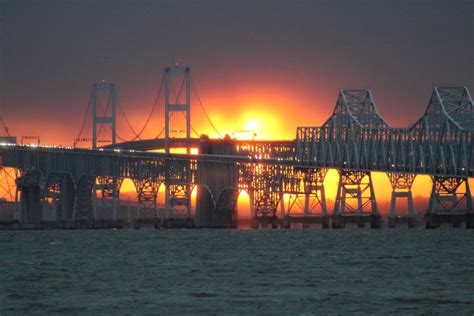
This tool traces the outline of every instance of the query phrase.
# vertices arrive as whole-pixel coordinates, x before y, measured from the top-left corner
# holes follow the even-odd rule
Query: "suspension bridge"
[[[237,227],[237,198],[242,191],[248,192],[251,209],[250,225],[255,228],[270,226],[288,228],[296,224],[338,228],[351,224],[376,228],[381,227],[382,219],[375,195],[372,172],[386,173],[391,183],[391,203],[388,215],[388,226],[407,225],[413,228],[420,221],[413,208],[412,185],[417,175],[428,175],[432,180],[431,194],[422,220],[428,229],[444,225],[474,227],[474,216],[468,179],[474,175],[473,139],[474,123],[474,104],[467,87],[434,87],[423,116],[407,128],[392,128],[379,113],[370,90],[340,90],[333,113],[322,126],[298,127],[293,141],[237,140],[219,133],[206,111],[191,76],[190,68],[178,64],[165,69],[154,104],[142,128],[134,128],[118,98],[114,83],[94,83],[82,125],[72,147],[21,145],[6,141],[0,145],[1,167],[16,170],[14,219],[5,226],[20,228],[57,227],[122,227],[126,225],[164,227]],[[327,208],[324,180],[329,169],[337,169],[339,176],[334,209]],[[125,179],[132,179],[138,200],[134,212],[124,211],[120,188]],[[134,137],[127,139],[117,132],[117,112]],[[406,213],[396,214],[395,205],[400,198],[407,201]],[[150,138],[145,136],[150,125],[159,131]],[[158,205],[158,193],[164,190],[164,204]],[[82,142],[90,142],[90,148],[79,148]],[[91,137],[84,136],[89,126],[91,120]],[[192,202],[194,189],[197,193],[194,207]],[[175,148],[185,149],[179,154]]]

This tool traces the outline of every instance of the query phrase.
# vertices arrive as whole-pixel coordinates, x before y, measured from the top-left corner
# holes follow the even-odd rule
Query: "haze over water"
[[[0,231],[0,315],[37,314],[187,314],[192,313],[215,314],[302,314],[350,313],[444,314],[451,313],[471,315],[474,311],[474,269],[472,264],[474,236],[471,231],[463,229],[442,229],[436,230],[414,229],[379,230],[361,229],[324,230],[317,229],[298,230],[124,230],[82,231]]]

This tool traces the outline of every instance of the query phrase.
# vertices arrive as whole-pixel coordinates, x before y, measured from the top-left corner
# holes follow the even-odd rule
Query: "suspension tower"
[[[110,126],[111,137],[110,139],[111,145],[116,145],[116,89],[114,83],[101,82],[99,83],[94,83],[92,87],[91,105],[92,107],[92,148],[97,148],[97,144],[101,141],[98,138],[100,135],[102,125]],[[97,182],[94,187],[94,192],[100,191],[101,197],[101,202],[100,204],[102,213],[106,208],[111,208],[112,212],[111,216],[114,221],[118,219],[119,199],[119,191],[122,179],[120,179],[109,177],[98,177]],[[108,99],[104,113],[98,113],[99,101],[99,94],[106,94]],[[93,198],[96,199],[96,192]],[[110,203],[106,202],[110,199]],[[109,206],[106,204],[112,204]]]
[[[92,87],[92,100],[91,98],[92,106],[92,148],[97,148],[98,138],[98,134],[97,127],[101,125],[110,125],[111,131],[111,144],[114,145],[116,144],[116,92],[115,85],[111,83],[102,82],[100,83],[94,83]],[[109,100],[107,106],[111,108],[110,115],[106,113],[108,109],[101,115],[97,114],[98,100],[98,94],[104,92],[109,94]]]
[[[190,113],[191,103],[191,83],[190,68],[176,64],[176,65],[165,68],[165,79],[164,77],[165,92],[165,152],[169,154],[170,146],[170,117],[176,112],[180,112],[184,114],[186,121],[185,133],[188,141],[191,137],[191,117]],[[175,98],[172,98],[173,82],[175,80],[181,81],[181,86]],[[183,88],[185,89],[185,98],[184,103],[179,99]],[[186,148],[189,154],[189,147]]]
[[[176,161],[166,160],[165,195],[165,210],[163,223],[166,227],[170,227],[182,225],[184,220],[184,225],[191,226],[195,224],[191,216],[191,202],[192,182],[191,169],[196,168],[188,162],[177,163]],[[191,79],[190,68],[177,64],[165,68],[164,82],[165,98],[165,152],[170,153],[170,139],[171,117],[175,114],[183,114],[186,120],[185,129],[186,140],[190,141],[191,135],[191,118],[190,114],[191,104]],[[179,90],[175,91],[174,82],[179,82]],[[186,148],[187,153],[190,153],[189,143],[187,143]],[[184,101],[180,98],[182,94],[184,88]]]

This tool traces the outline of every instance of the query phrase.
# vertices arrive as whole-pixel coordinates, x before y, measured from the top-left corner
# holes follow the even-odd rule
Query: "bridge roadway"
[[[102,146],[103,149],[118,149],[127,150],[144,151],[161,150],[165,148],[165,138],[156,138],[154,139],[144,139],[124,142],[113,145]],[[279,148],[294,146],[295,140],[243,140],[235,139],[231,141],[238,146],[257,146],[262,148],[267,147],[273,147],[275,146]],[[170,138],[170,148],[199,148],[200,138]]]
[[[312,222],[336,228],[352,223],[362,226],[369,222],[372,227],[380,227],[380,213],[377,206],[371,175],[375,171],[387,173],[392,186],[392,198],[388,225],[392,227],[402,222],[413,227],[415,219],[411,187],[417,174],[430,175],[433,183],[425,220],[428,228],[438,227],[446,222],[458,227],[463,221],[467,227],[474,227],[473,211],[468,178],[474,175],[474,104],[466,87],[441,88],[435,87],[424,115],[408,128],[393,128],[379,115],[370,90],[341,90],[333,114],[321,127],[298,127],[295,142],[254,142],[248,141],[196,139],[188,140],[170,139],[175,147],[198,146],[200,155],[172,154],[143,152],[136,149],[156,149],[164,147],[164,140],[149,140],[119,145],[122,149],[85,149],[8,145],[1,146],[2,165],[20,170],[21,176],[17,183],[21,198],[15,217],[21,223],[36,223],[44,221],[41,210],[45,201],[55,205],[54,221],[83,220],[88,221],[97,219],[94,191],[100,191],[102,200],[111,201],[113,211],[112,220],[121,218],[117,210],[120,188],[123,178],[131,178],[136,186],[138,199],[137,221],[148,210],[152,210],[160,225],[172,226],[184,219],[187,226],[222,227],[234,227],[236,223],[236,205],[239,192],[243,189],[249,193],[252,215],[252,226],[280,225],[287,228],[296,221],[306,226]],[[339,170],[339,179],[334,210],[330,215],[325,202],[324,178],[329,167]],[[401,198],[408,200],[407,214],[400,217],[395,212],[395,202]],[[158,212],[156,201],[161,184],[165,185],[165,207]],[[197,204],[194,215],[191,205],[191,191],[197,186]],[[296,201],[301,197],[305,200],[303,210],[297,215],[295,209]]]

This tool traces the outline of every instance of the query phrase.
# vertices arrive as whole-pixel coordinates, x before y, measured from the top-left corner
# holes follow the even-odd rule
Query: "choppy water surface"
[[[350,312],[369,313],[385,313],[390,312],[424,314],[453,312],[472,315],[474,311],[474,232],[462,229],[414,230],[399,229],[395,230],[344,229],[339,230],[145,230],[61,231],[0,231],[0,315],[32,313],[109,314],[181,314],[198,313],[211,314],[276,313],[285,314],[340,313]]]

